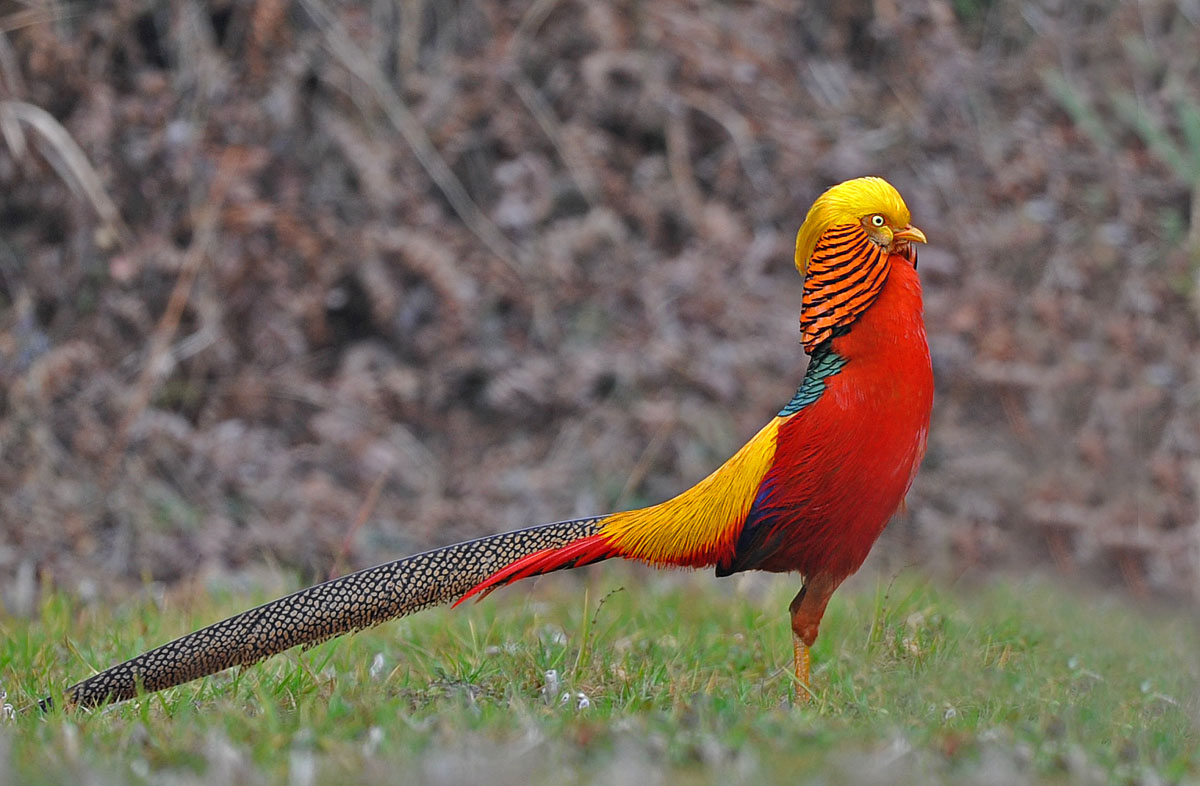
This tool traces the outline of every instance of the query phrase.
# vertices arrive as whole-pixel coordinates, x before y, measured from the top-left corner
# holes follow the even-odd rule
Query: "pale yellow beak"
[[[893,233],[893,241],[900,241],[915,242],[925,244],[927,243],[927,239],[923,231],[914,226],[910,225]]]

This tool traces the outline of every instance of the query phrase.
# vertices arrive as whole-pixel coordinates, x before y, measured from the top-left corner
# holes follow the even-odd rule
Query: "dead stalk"
[[[27,141],[22,125],[27,126],[36,132],[40,150],[62,180],[78,195],[88,200],[101,220],[104,229],[115,239],[126,240],[128,231],[113,200],[109,197],[99,176],[83,151],[63,126],[50,114],[38,106],[19,101],[1,101],[0,106],[0,133],[16,159],[25,156]]]
[[[233,178],[242,161],[243,151],[232,147],[223,153],[206,199],[200,208],[195,222],[196,230],[183,259],[179,273],[165,309],[154,331],[141,372],[125,414],[117,427],[113,443],[105,459],[101,479],[102,486],[108,488],[122,461],[132,426],[146,409],[159,381],[168,373],[170,346],[190,297],[197,275],[215,237],[220,214]]]
[[[344,67],[367,86],[395,129],[402,135],[431,179],[437,184],[460,218],[489,250],[519,276],[528,255],[505,236],[477,205],[437,150],[424,129],[377,66],[370,62],[321,0],[303,0],[303,5],[323,33],[328,48]]]

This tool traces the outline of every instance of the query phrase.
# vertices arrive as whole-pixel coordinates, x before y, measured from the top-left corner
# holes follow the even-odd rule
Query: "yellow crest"
[[[819,239],[826,230],[834,226],[859,223],[864,217],[874,214],[882,214],[892,226],[899,228],[910,226],[911,214],[900,194],[890,183],[880,177],[863,177],[846,181],[829,188],[813,203],[797,236],[795,254],[795,264],[798,271],[803,275]]]

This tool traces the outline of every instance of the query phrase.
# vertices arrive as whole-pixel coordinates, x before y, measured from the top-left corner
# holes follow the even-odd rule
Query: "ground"
[[[608,565],[587,569],[587,581],[565,574],[502,590],[477,606],[433,610],[316,648],[97,712],[23,713],[0,731],[0,769],[20,782],[167,783],[481,783],[969,783],[1195,783],[1200,776],[1200,668],[1194,655],[1200,643],[1194,617],[1160,605],[1012,577],[980,586],[944,586],[910,572],[857,579],[834,599],[815,651],[812,703],[796,703],[786,607],[795,586],[785,578],[752,575],[718,581],[696,572],[653,575]],[[287,581],[253,588],[204,587],[136,598],[118,608],[81,605],[63,592],[45,597],[36,621],[16,620],[0,624],[0,671],[16,708],[37,700],[48,683],[61,687],[97,665],[122,658],[295,586]]]

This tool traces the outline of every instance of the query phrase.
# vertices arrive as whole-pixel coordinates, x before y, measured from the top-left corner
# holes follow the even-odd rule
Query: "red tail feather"
[[[457,606],[469,598],[478,595],[478,601],[499,587],[518,580],[559,570],[585,566],[620,555],[602,534],[596,534],[578,540],[558,549],[548,549],[532,553],[506,566],[466,592],[453,606]]]

